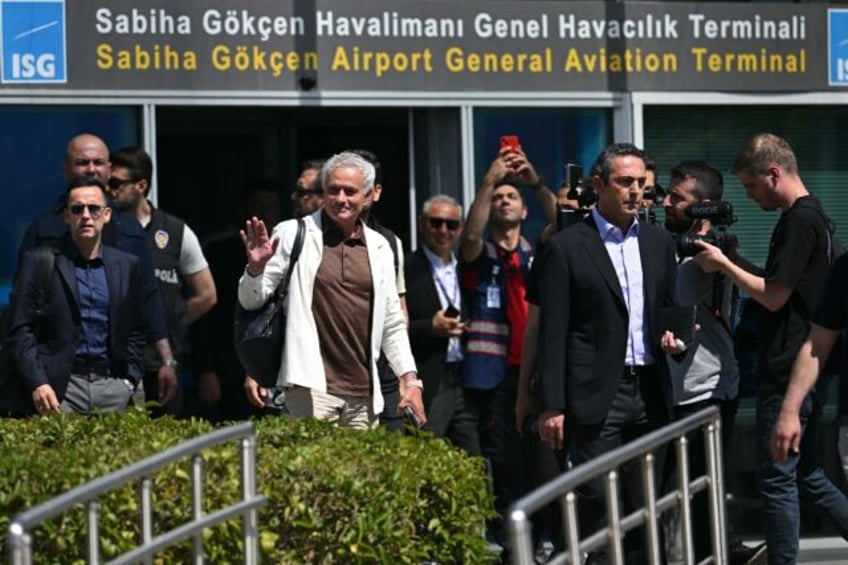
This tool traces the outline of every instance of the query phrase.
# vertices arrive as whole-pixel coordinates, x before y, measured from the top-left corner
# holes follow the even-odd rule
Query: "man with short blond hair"
[[[796,156],[790,144],[775,134],[763,133],[748,139],[737,153],[732,169],[751,199],[765,211],[780,210],[781,216],[772,233],[765,270],[754,274],[727,256],[718,248],[703,242],[698,243],[704,250],[694,257],[704,271],[724,273],[753,300],[766,308],[760,320],[760,348],[757,369],[757,423],[759,478],[764,504],[768,561],[770,565],[795,563],[798,557],[800,530],[799,489],[829,516],[844,537],[848,537],[848,499],[826,476],[820,462],[815,437],[821,426],[822,398],[818,393],[797,396],[795,408],[800,414],[800,443],[798,451],[773,458],[770,448],[770,435],[779,421],[794,361],[799,353],[809,353],[805,341],[811,329],[810,317],[827,281],[832,259],[832,226],[819,201],[810,194],[799,174]]]

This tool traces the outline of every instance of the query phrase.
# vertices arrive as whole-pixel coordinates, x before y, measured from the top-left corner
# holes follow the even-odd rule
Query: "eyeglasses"
[[[92,159],[88,159],[81,158],[77,159],[74,159],[73,162],[74,167],[85,167],[89,165],[92,165],[96,167],[103,167],[108,165],[109,161],[100,158]]]
[[[138,180],[128,179],[122,179],[115,177],[110,177],[107,184],[111,190],[118,190],[122,187],[127,184],[131,184],[138,183]]]
[[[302,189],[298,187],[291,192],[291,198],[292,200],[301,198],[305,198],[311,196],[320,196],[324,193],[320,190],[310,190]]]
[[[455,231],[459,228],[460,222],[459,220],[448,219],[442,218],[433,217],[429,217],[428,222],[431,228],[436,230],[440,229],[444,225],[446,225],[449,231]]]
[[[98,204],[73,204],[68,206],[68,209],[73,216],[81,216],[87,208],[91,217],[95,219],[100,217],[106,207]]]

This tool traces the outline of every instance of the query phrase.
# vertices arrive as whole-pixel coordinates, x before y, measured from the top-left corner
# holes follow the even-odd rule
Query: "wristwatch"
[[[178,361],[175,359],[167,359],[169,360],[165,360],[162,362],[162,366],[169,367],[173,367],[175,370],[178,366]]]

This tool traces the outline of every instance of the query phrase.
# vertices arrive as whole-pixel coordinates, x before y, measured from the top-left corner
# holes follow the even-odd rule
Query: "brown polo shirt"
[[[323,234],[323,257],[315,278],[312,309],[316,324],[327,384],[327,390],[330,394],[368,397],[371,393],[370,370],[370,347],[371,313],[373,298],[373,283],[362,224],[358,223],[355,232],[346,240],[325,212],[322,216]]]

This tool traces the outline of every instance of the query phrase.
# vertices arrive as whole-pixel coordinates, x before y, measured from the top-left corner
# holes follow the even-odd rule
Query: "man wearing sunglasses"
[[[419,232],[424,243],[415,252],[408,254],[405,263],[405,275],[408,291],[407,298],[410,344],[424,383],[424,403],[433,432],[436,437],[448,437],[453,443],[473,456],[480,456],[479,441],[476,422],[465,401],[461,380],[464,334],[467,326],[468,312],[466,302],[462,300],[457,260],[454,250],[462,231],[462,208],[451,196],[437,195],[425,202],[419,220]]]
[[[143,319],[144,293],[141,266],[137,257],[102,244],[102,231],[111,218],[112,210],[107,205],[104,183],[93,177],[76,177],[69,182],[63,217],[70,231],[56,246],[54,267],[48,279],[46,298],[38,296],[40,271],[43,259],[37,251],[24,252],[12,302],[9,336],[10,344],[25,390],[33,405],[21,407],[23,412],[42,415],[63,412],[90,414],[96,411],[120,411],[127,407],[133,391],[142,376],[142,355],[145,339]]]
[[[189,326],[215,306],[217,299],[215,283],[196,234],[183,220],[154,207],[147,197],[152,184],[153,166],[151,158],[142,147],[129,146],[112,153],[110,157],[112,167],[109,188],[115,203],[128,213],[134,215],[145,230],[149,247],[153,256],[154,270],[165,306],[170,343],[175,361],[175,368],[189,360]],[[196,382],[183,370],[182,396],[163,409],[168,413],[180,416],[211,416],[221,397],[221,387],[217,379],[207,378]],[[158,371],[160,364],[156,350],[151,346],[145,352],[144,396],[146,402],[158,401]]]
[[[118,209],[112,209],[110,221],[104,225],[102,236],[103,243],[139,257],[142,267],[145,302],[142,315],[145,323],[147,343],[155,343],[162,364],[159,370],[158,399],[163,405],[173,398],[177,390],[177,379],[174,367],[170,366],[174,359],[168,342],[164,308],[158,285],[154,276],[152,259],[143,229],[134,217]],[[82,176],[92,176],[105,185],[109,180],[111,166],[108,147],[103,140],[93,134],[83,133],[71,139],[66,150],[63,170],[66,180]],[[56,246],[68,233],[68,227],[62,216],[67,200],[64,192],[58,199],[55,207],[32,222],[24,235],[19,252],[19,260],[27,250],[42,246]]]
[[[320,181],[320,172],[325,160],[314,159],[305,161],[301,167],[301,173],[291,194],[294,217],[299,218],[309,215],[321,208],[323,204],[323,190]]]

